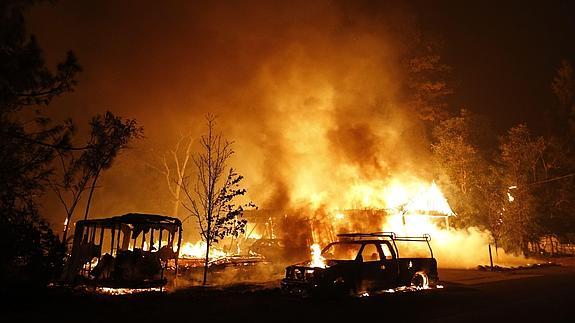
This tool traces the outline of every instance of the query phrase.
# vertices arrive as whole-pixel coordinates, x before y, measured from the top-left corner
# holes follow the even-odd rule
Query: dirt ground
[[[282,295],[277,280],[260,283],[245,283],[221,286],[199,287],[190,287],[166,293],[153,292],[135,295],[105,295],[59,288],[32,290],[2,291],[3,300],[0,315],[0,322],[192,322],[196,321],[261,322],[359,322],[379,316],[382,321],[393,319],[402,322],[434,321],[443,322],[574,322],[575,267],[570,259],[565,265],[504,272],[493,272],[474,270],[440,269],[440,275],[444,288],[411,292],[385,293],[362,298],[304,299]]]

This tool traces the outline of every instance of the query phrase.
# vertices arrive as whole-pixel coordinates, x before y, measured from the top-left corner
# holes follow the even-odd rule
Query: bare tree
[[[181,136],[176,145],[175,149],[170,151],[170,157],[172,158],[175,165],[174,175],[173,176],[167,160],[166,153],[163,157],[164,173],[168,188],[174,200],[174,204],[173,215],[177,217],[179,208],[182,201],[181,196],[181,189],[188,170],[188,164],[190,160],[191,152],[193,141],[191,134],[187,136]],[[183,143],[185,147],[181,156],[180,154],[180,147]]]
[[[197,171],[196,181],[190,181],[189,176],[184,180],[181,186],[187,197],[189,203],[183,203],[183,205],[197,221],[201,236],[206,243],[206,248],[203,278],[203,284],[206,285],[210,246],[227,236],[237,237],[240,233],[244,233],[247,220],[241,218],[245,207],[256,207],[252,202],[236,205],[234,201],[238,196],[245,195],[246,189],[239,187],[243,177],[235,172],[233,168],[229,168],[226,177],[227,162],[234,153],[231,142],[223,139],[221,132],[215,132],[216,118],[213,114],[206,114],[208,132],[201,137],[201,143],[202,151],[192,157]]]
[[[184,134],[180,133],[174,149],[164,152],[160,157],[154,154],[154,162],[145,162],[147,166],[162,175],[165,179],[167,188],[173,200],[173,210],[172,214],[177,217],[179,212],[180,207],[183,201],[182,196],[182,188],[184,180],[189,174],[191,166],[193,142],[194,142],[191,133]],[[159,158],[159,164],[157,161]]]

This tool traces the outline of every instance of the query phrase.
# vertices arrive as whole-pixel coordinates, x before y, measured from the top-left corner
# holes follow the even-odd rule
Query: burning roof
[[[431,215],[450,216],[454,216],[455,214],[452,210],[447,200],[434,181],[428,188],[422,187],[405,206],[405,210],[409,213]]]

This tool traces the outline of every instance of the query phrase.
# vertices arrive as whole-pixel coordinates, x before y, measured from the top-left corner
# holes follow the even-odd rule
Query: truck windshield
[[[360,248],[361,248],[361,244],[353,243],[335,243],[328,246],[321,255],[327,260],[355,260]]]

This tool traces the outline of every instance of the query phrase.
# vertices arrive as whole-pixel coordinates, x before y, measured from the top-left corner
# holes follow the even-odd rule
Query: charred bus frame
[[[179,219],[162,215],[130,213],[124,215],[101,219],[81,220],[76,223],[72,251],[64,273],[64,282],[71,284],[84,284],[105,287],[147,288],[164,286],[167,282],[164,276],[164,271],[168,268],[170,260],[174,261],[175,278],[178,274],[178,261],[182,237],[182,225]],[[159,265],[159,279],[155,279],[158,273],[150,274],[150,268],[143,268],[142,263]],[[134,273],[140,270],[146,274],[128,276],[127,272]],[[128,262],[128,255],[132,256]],[[99,269],[95,272],[99,264]]]

